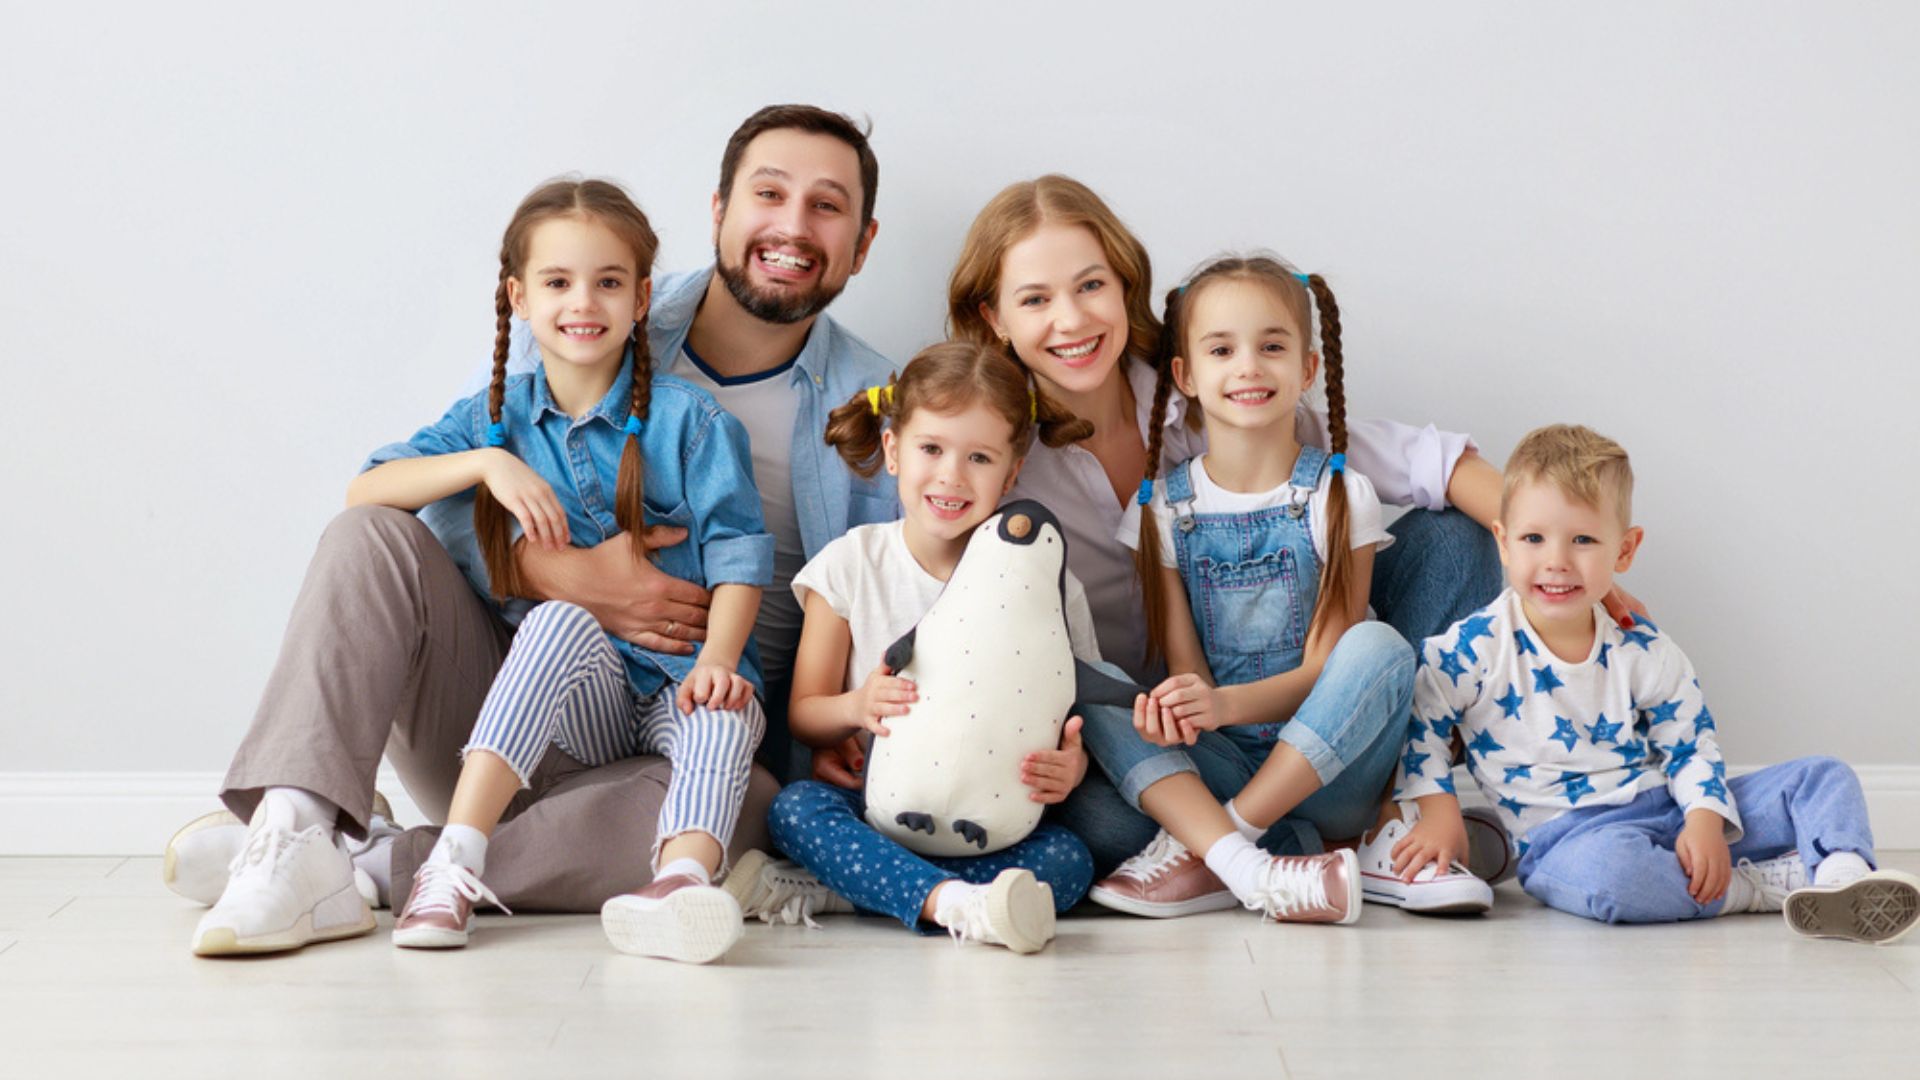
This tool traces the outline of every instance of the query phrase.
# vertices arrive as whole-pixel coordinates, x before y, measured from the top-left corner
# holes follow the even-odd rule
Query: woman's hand
[[[864,756],[858,736],[849,737],[839,745],[823,749],[815,749],[812,753],[811,775],[815,780],[858,791],[863,782],[861,777],[864,767]]]
[[[1064,724],[1059,749],[1033,752],[1024,757],[1021,766],[1021,782],[1031,788],[1030,799],[1043,804],[1055,804],[1063,801],[1085,776],[1089,764],[1080,735],[1083,724],[1082,717],[1072,716]]]
[[[891,735],[884,723],[884,718],[906,715],[910,710],[911,704],[918,700],[917,686],[910,680],[894,676],[884,662],[873,670],[859,689],[853,692],[851,723],[880,737]]]
[[[482,480],[492,495],[520,524],[531,542],[550,551],[568,546],[569,532],[566,514],[547,481],[508,450],[497,448],[487,448]]]
[[[1648,611],[1644,604],[1616,582],[1612,588],[1603,598],[1603,605],[1611,618],[1624,629],[1633,626],[1633,615],[1648,617]]]

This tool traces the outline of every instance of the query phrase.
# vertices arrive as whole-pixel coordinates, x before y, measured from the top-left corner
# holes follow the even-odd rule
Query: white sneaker
[[[258,813],[248,841],[231,866],[228,883],[215,905],[200,919],[191,944],[194,954],[208,956],[275,952],[298,948],[308,943],[361,935],[375,929],[375,918],[356,887],[354,869],[348,855],[326,828],[317,825],[298,831],[267,823]]]
[[[1920,919],[1920,877],[1900,871],[1878,870],[1838,885],[1802,887],[1793,891],[1785,901],[1785,918],[1790,928],[1802,936],[1839,938],[1863,943],[1892,944],[1907,934]]]
[[[1723,905],[1722,914],[1783,912],[1789,894],[1807,886],[1808,881],[1804,866],[1796,851],[1757,863],[1743,858],[1733,866],[1732,871],[1744,879],[1750,887],[1750,901],[1745,907],[1730,910]]]
[[[811,872],[793,862],[773,858],[758,849],[749,851],[740,858],[721,885],[738,903],[744,918],[758,918],[764,923],[803,924],[812,929],[820,928],[812,916],[816,914],[853,913],[853,905],[819,881]]]
[[[1407,803],[1401,812],[1412,817],[1388,821],[1370,842],[1363,841],[1355,851],[1362,883],[1362,892],[1364,900],[1399,907],[1411,912],[1431,914],[1477,914],[1489,911],[1493,903],[1493,892],[1490,885],[1456,861],[1443,870],[1431,862],[1408,883],[1393,871],[1393,849],[1411,830],[1411,821],[1417,820],[1418,807]]]
[[[1056,916],[1053,895],[1050,886],[1037,880],[1030,870],[1009,868],[1002,871],[987,888],[975,891],[939,924],[947,928],[956,943],[971,942],[1002,945],[1016,953],[1027,954],[1039,951],[1055,936]]]
[[[231,812],[223,809],[204,814],[181,827],[167,842],[162,865],[163,884],[176,894],[208,907],[217,902],[228,884],[230,866],[247,843],[249,827]],[[384,837],[397,836],[402,830],[392,823],[393,812],[387,798],[376,792],[366,841],[348,842],[348,855],[355,858]],[[361,892],[371,906],[380,907],[376,888],[368,878]]]

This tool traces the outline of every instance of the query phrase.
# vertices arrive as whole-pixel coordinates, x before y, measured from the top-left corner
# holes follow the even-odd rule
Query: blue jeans
[[[769,832],[775,845],[860,910],[891,915],[916,930],[926,899],[939,884],[954,879],[976,884],[987,884],[1008,867],[1026,868],[1051,887],[1057,911],[1067,911],[1084,897],[1092,882],[1093,865],[1085,845],[1067,829],[1044,822],[1020,843],[999,851],[972,857],[919,856],[866,823],[863,793],[808,779],[793,784],[780,791],[768,813]]]
[[[1609,923],[1653,923],[1718,916],[1723,901],[1700,905],[1687,894],[1688,879],[1673,850],[1685,816],[1664,786],[1643,792],[1628,805],[1574,810],[1530,830],[1518,868],[1518,878],[1528,894],[1560,911]],[[1730,845],[1731,859],[1760,861],[1798,851],[1810,877],[1820,861],[1835,851],[1851,851],[1873,863],[1872,842],[1864,798],[1858,780],[1848,765],[1830,757],[1808,757],[1783,763],[1726,781],[1745,828],[1743,838]]]
[[[1280,741],[1294,747],[1314,769],[1323,786],[1269,830],[1262,844],[1279,853],[1316,853],[1323,849],[1322,837],[1343,838],[1358,835],[1373,823],[1403,746],[1415,664],[1411,646],[1389,627],[1377,622],[1354,625],[1336,644],[1313,689],[1292,718],[1281,724],[1202,733],[1193,747],[1159,747],[1145,740],[1133,726],[1131,715],[1112,708],[1088,717],[1082,733],[1089,753],[1129,805],[1137,809],[1141,793],[1164,778],[1182,772],[1197,773],[1210,792],[1224,801],[1243,789]]]
[[[1497,549],[1490,534],[1462,512],[1412,510],[1388,527],[1397,542],[1375,556],[1370,601],[1380,620],[1393,627],[1413,647],[1487,604],[1500,592],[1503,579]],[[1099,769],[1094,769],[1065,802],[1049,809],[1048,818],[1069,828],[1089,846],[1098,875],[1103,876],[1150,843],[1159,827],[1125,798]],[[1075,710],[1091,728],[1098,717],[1131,728],[1131,712],[1111,706],[1076,704]],[[1301,849],[1297,831],[1277,826],[1263,841],[1263,846],[1281,854],[1319,850],[1318,844]],[[1345,839],[1371,826],[1370,819],[1351,833],[1326,833],[1335,839]],[[1123,675],[1115,666],[1103,665],[1110,675]]]

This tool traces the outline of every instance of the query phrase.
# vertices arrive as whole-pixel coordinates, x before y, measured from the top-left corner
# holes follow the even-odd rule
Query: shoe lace
[[[987,911],[986,894],[984,890],[966,899],[953,917],[953,921],[945,924],[956,946],[966,942],[996,944],[999,939],[993,932]]]
[[[1162,829],[1145,849],[1122,864],[1114,873],[1136,878],[1144,882],[1150,882],[1168,873],[1180,864],[1182,858],[1190,854],[1189,849],[1167,832]]]
[[[270,877],[279,871],[285,862],[285,854],[310,834],[316,834],[321,831],[318,825],[299,832],[276,826],[266,826],[253,831],[244,847],[229,863],[229,878],[235,878],[250,872]]]
[[[1751,909],[1756,911],[1777,910],[1784,906],[1785,899],[1794,886],[1792,868],[1778,859],[1768,861],[1764,864],[1756,864],[1749,859],[1742,858],[1734,865],[1734,870],[1749,882],[1755,893],[1755,906]]]
[[[834,894],[814,876],[801,868],[776,867],[770,864],[762,873],[761,885],[767,893],[753,913],[764,923],[791,925],[802,923],[810,929],[821,929],[811,915],[826,908]]]
[[[436,910],[455,911],[454,898],[457,894],[474,906],[484,900],[508,915],[513,914],[488,887],[467,867],[450,861],[424,863],[416,872],[417,888],[405,914]]]
[[[1254,902],[1267,918],[1283,919],[1295,913],[1330,907],[1326,892],[1324,875],[1319,865],[1311,860],[1282,857],[1275,857],[1269,864]]]

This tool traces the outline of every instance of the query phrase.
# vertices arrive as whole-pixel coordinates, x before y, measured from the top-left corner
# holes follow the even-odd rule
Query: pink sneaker
[[[612,898],[602,906],[603,929],[612,945],[620,952],[692,963],[708,963],[724,955],[743,934],[743,915],[740,905],[729,892],[682,873],[660,878],[637,891]]]
[[[1274,856],[1262,878],[1256,896],[1245,905],[1250,909],[1261,911],[1267,918],[1287,922],[1351,924],[1359,919],[1362,903],[1357,857],[1352,849],[1341,849],[1316,856]]]
[[[392,940],[396,947],[442,949],[459,948],[468,943],[474,904],[483,899],[507,913],[512,914],[493,892],[485,886],[471,870],[457,863],[431,861],[421,865],[416,872],[409,897],[394,925]]]
[[[1100,905],[1134,915],[1153,918],[1169,918],[1232,908],[1239,902],[1203,861],[1163,829],[1142,852],[1124,862],[1113,874],[1092,886],[1088,897]]]

